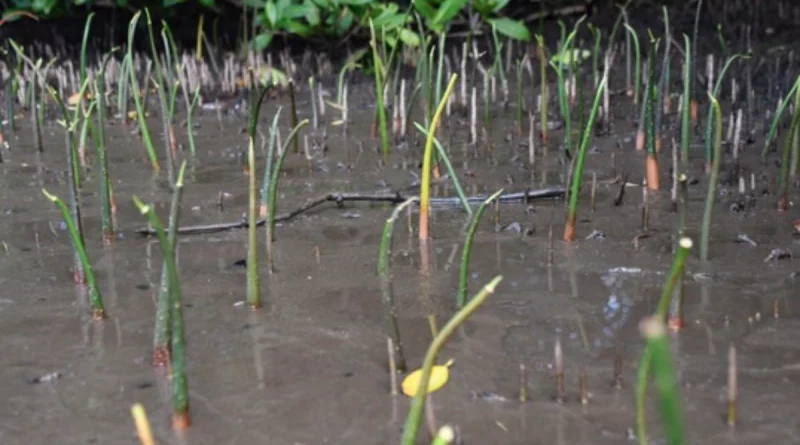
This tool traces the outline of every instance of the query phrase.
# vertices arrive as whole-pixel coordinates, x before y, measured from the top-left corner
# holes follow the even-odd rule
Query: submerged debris
[[[471,395],[473,399],[486,401],[490,403],[503,403],[510,402],[511,399],[496,393],[489,391],[472,391]]]
[[[735,241],[737,243],[745,243],[749,244],[754,247],[757,247],[757,243],[751,239],[748,235],[747,235],[743,233],[736,236]]]
[[[605,239],[606,237],[605,233],[599,230],[593,230],[590,234],[586,236],[585,240],[601,239]]]
[[[33,385],[50,382],[60,379],[64,375],[56,370],[55,372],[44,374],[40,376],[34,377],[28,380],[29,384]]]
[[[792,251],[786,248],[773,248],[770,253],[764,260],[764,262],[768,262],[776,260],[789,259],[793,258]]]

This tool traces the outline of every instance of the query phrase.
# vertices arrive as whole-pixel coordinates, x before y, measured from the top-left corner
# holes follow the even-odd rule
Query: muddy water
[[[111,247],[101,246],[96,176],[91,172],[83,193],[86,237],[111,318],[100,323],[89,320],[85,290],[71,282],[71,246],[56,210],[39,194],[42,187],[66,196],[61,129],[52,124],[45,129],[45,153],[34,155],[28,129],[23,126],[0,166],[0,238],[7,250],[0,257],[0,332],[3,348],[0,365],[0,443],[136,444],[129,408],[135,401],[146,405],[159,443],[220,444],[370,444],[397,443],[408,406],[406,397],[390,397],[379,286],[374,270],[382,225],[391,209],[385,205],[323,206],[277,228],[276,274],[264,276],[265,309],[254,313],[240,305],[245,295],[245,269],[236,263],[245,257],[246,232],[238,231],[183,237],[178,246],[184,298],[193,427],[181,438],[170,432],[168,383],[150,364],[155,297],[161,264],[156,242],[133,233],[143,222],[129,201],[134,194],[154,203],[164,217],[170,199],[163,175],[153,178],[139,140],[119,123],[109,129],[110,163],[119,205],[120,235]],[[642,343],[636,325],[654,309],[671,259],[676,217],[669,207],[667,158],[662,161],[663,191],[652,195],[649,236],[633,241],[640,232],[642,156],[633,150],[631,120],[618,119],[610,136],[595,138],[585,174],[599,178],[595,210],[588,210],[588,187],[584,190],[578,241],[568,246],[560,241],[564,209],[562,201],[504,205],[498,214],[488,211],[473,246],[471,292],[499,273],[505,278],[498,290],[443,351],[442,359],[455,358],[450,384],[431,397],[437,422],[456,424],[467,443],[607,444],[628,442],[634,422],[633,382]],[[757,176],[756,205],[736,214],[728,207],[740,198],[730,186],[715,209],[710,263],[702,264],[693,256],[687,271],[687,327],[673,338],[689,441],[699,443],[790,443],[796,440],[800,320],[795,316],[797,287],[790,275],[798,269],[791,260],[763,262],[773,247],[794,247],[790,224],[797,211],[776,215],[773,197],[760,195],[775,171],[755,161],[758,144],[748,147],[742,166]],[[413,141],[398,148],[384,167],[369,135],[370,101],[368,90],[350,100],[357,105],[347,138],[335,127],[328,128],[327,151],[289,157],[281,185],[278,211],[287,211],[324,192],[395,190],[414,183],[420,152]],[[419,366],[431,337],[426,316],[433,313],[441,325],[452,313],[466,215],[456,209],[434,211],[430,282],[421,282],[419,243],[403,222],[397,225],[393,256],[394,285],[406,355],[412,367]],[[197,130],[198,156],[190,164],[183,204],[185,225],[239,220],[246,208],[246,179],[240,158],[246,146],[240,118],[206,115]],[[547,155],[539,150],[535,167],[526,166],[526,140],[511,136],[511,112],[498,111],[492,133],[492,150],[482,143],[476,152],[465,144],[466,119],[452,116],[447,122],[454,141],[448,148],[468,194],[562,185],[567,168],[553,147]],[[739,348],[741,425],[732,430],[723,423],[728,346]],[[699,148],[690,174],[700,182],[690,187],[690,235],[697,235],[706,185]],[[568,401],[553,403],[552,350],[559,338],[565,351]],[[585,407],[578,402],[578,370],[586,368],[592,400]],[[527,365],[530,402],[517,403],[519,364]],[[624,172],[631,182],[621,208],[612,205],[619,186],[611,181]],[[662,443],[657,411],[650,407],[649,430],[656,443]],[[612,387],[615,355],[622,356],[622,389]],[[619,117],[631,111],[627,98],[614,98]],[[552,264],[547,264],[550,222],[555,234]],[[443,183],[435,188],[436,195],[453,196],[453,188]],[[758,246],[732,242],[739,233],[747,234]],[[263,112],[265,128],[277,105],[271,102]],[[584,240],[594,229],[604,232],[605,238]],[[518,226],[522,231],[494,229],[499,227]]]

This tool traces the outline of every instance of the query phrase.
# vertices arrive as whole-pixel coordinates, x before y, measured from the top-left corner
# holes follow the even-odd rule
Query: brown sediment
[[[432,168],[432,174],[435,180],[436,179],[440,179],[441,177],[441,169],[439,163],[437,162]]]
[[[152,362],[154,367],[159,367],[168,368],[170,363],[170,353],[169,346],[161,346],[155,348],[153,352],[153,360]]]
[[[172,423],[173,430],[178,431],[186,431],[189,427],[191,425],[188,407],[185,411],[173,412]]]
[[[698,104],[696,100],[692,99],[690,103],[690,116],[692,123],[697,123],[698,119]]]
[[[655,154],[648,154],[646,158],[646,170],[647,186],[650,191],[656,191],[660,189],[660,183],[657,158]]]
[[[259,211],[259,217],[262,218],[262,219],[267,217],[268,210],[268,206],[266,204],[262,203],[260,206]]]
[[[661,134],[656,134],[655,141],[655,145],[656,153],[660,153],[662,148],[662,141],[660,135]]]
[[[645,147],[645,133],[643,129],[638,129],[636,135],[635,147],[637,151],[643,151]]]

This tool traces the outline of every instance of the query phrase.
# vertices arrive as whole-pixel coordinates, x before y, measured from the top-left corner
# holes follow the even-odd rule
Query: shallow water
[[[184,296],[192,426],[184,437],[170,432],[168,381],[150,366],[154,307],[161,265],[158,244],[133,232],[145,222],[130,203],[133,195],[154,203],[165,218],[170,197],[163,173],[154,179],[140,141],[119,123],[109,128],[110,163],[119,210],[120,235],[110,247],[101,244],[96,175],[92,171],[82,193],[87,241],[110,316],[106,322],[90,321],[85,290],[71,282],[71,246],[58,213],[38,192],[43,187],[65,197],[63,138],[55,123],[45,129],[45,153],[34,154],[24,122],[0,166],[0,238],[7,250],[0,258],[0,329],[4,353],[0,358],[0,440],[4,443],[137,443],[128,408],[137,401],[146,406],[159,443],[220,444],[273,443],[303,444],[322,443],[375,444],[397,442],[409,404],[405,396],[390,397],[380,290],[375,268],[382,226],[392,207],[382,204],[325,205],[277,227],[276,274],[263,274],[264,309],[255,313],[245,308],[245,269],[234,264],[246,256],[245,230],[181,237],[178,256]],[[629,186],[622,207],[612,206],[619,186],[609,180],[628,172],[630,182],[640,183],[643,159],[633,148],[633,127],[620,117],[609,136],[595,137],[586,168],[587,183],[593,171],[599,180],[595,210],[582,207],[576,243],[560,242],[564,209],[562,201],[502,205],[499,214],[488,210],[474,243],[469,286],[472,293],[498,273],[505,277],[497,291],[445,348],[440,359],[455,358],[450,384],[431,397],[437,423],[454,423],[467,443],[607,444],[627,442],[634,424],[633,383],[642,343],[637,323],[654,310],[671,261],[676,215],[670,211],[668,154],[662,153],[662,191],[651,195],[650,236],[633,242],[640,229],[641,186]],[[791,443],[796,438],[800,359],[792,260],[763,261],[773,248],[796,246],[790,227],[797,210],[776,214],[773,196],[760,196],[776,169],[756,162],[760,140],[747,148],[741,166],[758,177],[755,206],[737,214],[728,210],[733,201],[742,200],[730,186],[715,207],[710,263],[691,258],[686,279],[686,328],[672,336],[689,442],[734,444]],[[369,135],[371,92],[368,88],[350,98],[355,110],[347,138],[339,128],[329,127],[325,151],[316,151],[313,160],[290,154],[281,182],[278,212],[289,211],[313,197],[335,191],[388,191],[407,187],[415,181],[420,152],[413,141],[398,148],[384,167]],[[436,209],[434,213],[429,279],[421,275],[419,242],[402,218],[395,228],[392,273],[406,357],[412,369],[419,366],[431,338],[426,316],[434,313],[440,326],[452,315],[466,215],[457,209]],[[183,202],[183,225],[238,221],[246,208],[246,179],[240,158],[246,146],[241,117],[204,115],[197,130],[198,155],[190,164]],[[491,151],[481,143],[476,154],[465,142],[467,119],[448,117],[445,131],[454,136],[448,150],[468,194],[562,185],[567,169],[552,146],[548,155],[539,150],[535,167],[527,166],[527,138],[513,136],[512,107],[494,120]],[[732,430],[724,424],[728,346],[738,347],[741,424]],[[706,186],[699,146],[689,175],[701,181],[690,187],[690,236],[697,235]],[[565,354],[568,401],[554,403],[553,346],[560,338]],[[578,372],[585,368],[592,398],[586,407],[578,402]],[[519,364],[527,366],[529,403],[517,402]],[[647,414],[654,443],[662,443],[657,409]],[[613,363],[621,354],[623,388],[613,388]],[[631,107],[627,98],[616,96],[615,116],[626,116]],[[454,196],[453,188],[445,182],[433,188],[436,196]],[[264,132],[277,106],[271,102],[262,112]],[[554,230],[553,264],[547,264],[550,224]],[[733,243],[739,233],[746,233],[758,246]],[[495,221],[501,228],[516,222],[524,231],[495,230]],[[595,229],[604,232],[604,239],[583,239]],[[53,373],[60,377],[36,384],[32,380]]]

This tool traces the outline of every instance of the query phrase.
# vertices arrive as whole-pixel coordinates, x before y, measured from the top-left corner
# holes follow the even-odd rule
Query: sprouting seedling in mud
[[[373,66],[375,80],[377,113],[378,117],[378,123],[381,141],[381,151],[383,155],[384,162],[388,162],[391,148],[390,147],[388,132],[388,126],[385,106],[384,101],[384,64],[380,56],[377,45],[377,41],[374,27],[370,19],[370,30],[371,34],[370,45],[373,54],[374,68]]]
[[[660,185],[657,146],[658,130],[656,127],[656,111],[658,92],[658,88],[655,82],[656,62],[659,43],[659,39],[657,39],[650,33],[650,51],[648,63],[648,78],[644,101],[645,105],[645,124],[646,166],[645,171],[647,184],[647,188],[652,191],[656,191],[660,189]]]
[[[607,87],[608,75],[608,67],[595,93],[594,101],[586,127],[582,131],[582,137],[572,177],[572,182],[569,197],[569,204],[563,239],[568,242],[574,241],[577,219],[577,209],[580,190],[582,182],[583,169],[590,140],[592,135],[598,112],[600,100],[603,96],[603,90]]]
[[[677,286],[683,278],[687,260],[693,245],[691,238],[683,237],[679,242],[667,280],[661,294],[656,311],[652,319],[663,327]],[[635,391],[636,411],[636,432],[640,445],[647,445],[646,413],[645,405],[648,381],[655,354],[659,352],[648,342],[643,350],[637,373],[637,383]],[[665,424],[667,428],[678,427],[678,431],[670,430],[670,434],[682,433],[682,428],[678,423]],[[660,363],[658,372],[663,376],[664,370]],[[668,442],[676,445],[683,442]],[[660,397],[664,397],[661,393],[659,388]],[[663,356],[660,361],[663,365]]]
[[[441,349],[452,335],[486,300],[495,290],[504,277],[498,275],[483,287],[479,293],[474,297],[460,310],[456,313],[434,338],[426,354],[419,379],[406,422],[403,431],[403,435],[401,439],[401,445],[415,445],[417,436],[421,421],[426,398],[428,393],[429,383],[434,364]]]
[[[62,200],[44,189],[42,191],[46,198],[55,204],[59,209],[68,229],[74,250],[79,259],[85,279],[86,283],[88,287],[93,318],[99,320],[106,318],[106,314],[98,285],[94,273],[93,268],[87,254],[83,238],[69,210]]]
[[[467,302],[468,281],[470,257],[475,234],[481,218],[487,207],[490,203],[494,201],[504,192],[502,188],[489,197],[481,204],[476,212],[472,216],[464,244],[462,255],[462,260],[459,277],[459,284],[457,296],[457,307],[463,307]]]
[[[559,53],[555,54],[550,60],[550,64],[553,68],[557,76],[558,96],[559,109],[565,126],[565,131],[564,150],[568,155],[572,155],[572,127],[569,97],[569,93],[567,89],[567,84],[568,74],[565,73],[565,68],[571,68],[575,67],[578,61],[584,59],[584,55],[588,57],[581,49],[573,48],[572,44],[576,37],[579,28],[586,16],[582,16],[576,23],[568,36],[563,37],[565,30],[562,22],[562,40]]]
[[[421,188],[420,193],[420,210],[419,239],[424,240],[429,240],[429,215],[430,185],[431,169],[435,132],[447,101],[454,88],[458,75],[454,73],[431,121],[428,130],[423,159]]]
[[[186,372],[184,330],[182,307],[182,298],[179,275],[176,263],[175,246],[169,239],[160,220],[150,205],[145,205],[138,197],[134,196],[133,200],[142,215],[146,216],[156,231],[159,241],[167,271],[169,302],[170,333],[172,385],[172,404],[173,412],[172,421],[173,429],[179,431],[185,430],[190,426],[188,388],[188,380]],[[174,188],[179,189],[183,187],[183,174],[185,170],[185,161],[181,168]]]
[[[259,261],[257,235],[257,222],[258,216],[256,180],[257,168],[255,161],[255,143],[257,126],[261,107],[268,88],[263,88],[257,100],[250,109],[250,115],[248,125],[248,148],[247,152],[248,174],[248,229],[247,282],[247,303],[253,310],[262,307],[259,271]],[[251,84],[254,84],[254,75],[252,69],[249,73]],[[268,156],[271,162],[271,151]]]
[[[140,88],[136,70],[134,68],[134,58],[133,53],[135,32],[138,21],[141,16],[142,10],[136,12],[129,23],[128,29],[127,52],[125,63],[127,66],[125,70],[129,76],[129,82],[124,82],[124,84],[130,84],[135,105],[137,121],[148,158],[154,170],[159,171],[160,167],[146,119],[146,114],[143,102],[143,95]],[[122,100],[127,102],[127,98],[123,97]],[[123,119],[128,117],[124,114]],[[145,83],[145,89],[148,84]]]
[[[75,147],[75,134],[76,128],[80,121],[80,108],[76,108],[73,115],[71,116],[60,95],[53,88],[48,86],[48,91],[50,95],[56,102],[62,113],[64,120],[63,120],[67,165],[67,175],[69,207],[71,219],[82,241],[83,235],[79,189],[80,189],[79,182],[80,173],[79,162],[76,155],[77,151]],[[74,280],[78,283],[83,283],[86,278],[84,274],[84,262],[76,250],[74,257]],[[81,87],[79,94],[82,95],[88,90],[89,84],[87,80]]]
[[[171,361],[171,352],[172,312],[171,307],[172,293],[175,289],[173,281],[177,277],[171,277],[167,262],[165,260],[162,267],[158,297],[156,303],[156,320],[154,329],[153,362],[154,366],[168,367]],[[183,191],[183,181],[186,163],[184,161],[179,172],[177,180],[173,187],[169,215],[169,224],[167,238],[174,251],[177,245],[177,234],[179,225],[181,202]]]
[[[391,341],[392,348],[389,352],[390,356],[389,362],[395,364],[395,371],[406,372],[406,361],[403,351],[403,347],[397,322],[397,313],[391,279],[391,249],[394,224],[404,209],[420,200],[416,197],[411,197],[396,207],[384,225],[378,258],[377,272],[380,280],[383,305],[388,337]],[[392,387],[393,392],[397,389]]]
[[[721,109],[718,100],[713,96],[709,96],[715,122],[714,126],[715,130],[713,145],[714,149],[713,154],[713,160],[709,170],[710,175],[701,229],[700,250],[700,257],[702,261],[707,261],[708,257],[709,241],[711,229],[711,224],[714,202],[716,198],[722,154],[722,118]]]

